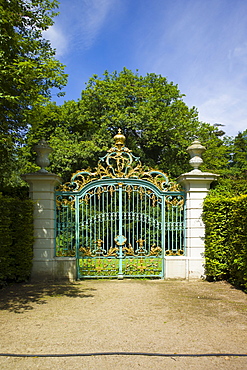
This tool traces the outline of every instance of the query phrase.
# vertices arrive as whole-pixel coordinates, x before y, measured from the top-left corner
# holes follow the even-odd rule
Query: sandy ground
[[[201,354],[220,353],[247,354],[247,295],[224,282],[211,283],[203,281],[124,280],[90,280],[67,284],[30,284],[9,286],[0,291],[0,302],[1,354],[72,354],[112,352],[137,352],[175,354]],[[132,355],[101,355],[86,357],[14,357],[0,355],[0,369],[7,369],[163,369],[247,369],[247,357],[230,356],[214,357],[167,357]]]

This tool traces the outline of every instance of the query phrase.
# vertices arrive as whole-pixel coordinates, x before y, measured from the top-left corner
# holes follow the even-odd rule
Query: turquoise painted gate
[[[185,204],[184,193],[180,191],[177,184],[170,183],[166,175],[160,171],[150,170],[145,170],[138,158],[134,156],[128,148],[124,147],[125,137],[120,133],[114,137],[116,145],[109,150],[107,154],[99,160],[98,166],[94,172],[88,171],[79,171],[73,175],[70,182],[61,186],[56,193],[57,212],[56,225],[56,256],[75,256],[77,260],[77,278],[110,277],[164,277],[164,255],[183,255],[185,250],[184,220]]]

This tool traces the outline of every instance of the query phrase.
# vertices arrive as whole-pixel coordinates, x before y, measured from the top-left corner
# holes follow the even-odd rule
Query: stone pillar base
[[[164,268],[165,274],[164,279],[200,279],[204,277],[204,258],[195,258],[183,256],[167,256],[164,260]]]
[[[68,281],[72,281],[71,282],[76,280],[76,257],[55,257],[52,259],[33,259],[33,264],[31,276],[31,282],[51,281],[62,280]]]

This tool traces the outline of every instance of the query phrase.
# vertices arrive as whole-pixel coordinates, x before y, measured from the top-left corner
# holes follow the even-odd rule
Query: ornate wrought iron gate
[[[130,276],[138,277],[142,276],[159,277],[164,276],[163,265],[164,255],[183,255],[185,248],[184,239],[184,193],[178,190],[178,185],[169,182],[167,176],[159,171],[151,170],[145,171],[138,158],[134,156],[128,148],[124,147],[125,137],[120,133],[114,137],[116,146],[109,150],[105,157],[100,159],[95,172],[85,171],[79,171],[73,175],[70,182],[61,186],[56,193],[57,213],[56,256],[77,256],[77,278],[96,277],[116,277]]]

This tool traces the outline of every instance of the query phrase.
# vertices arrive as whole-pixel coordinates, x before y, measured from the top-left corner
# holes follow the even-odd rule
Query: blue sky
[[[69,75],[69,81],[65,90],[66,96],[56,101],[62,104],[64,100],[77,100],[86,83],[93,74],[101,76],[105,70],[119,72],[125,67],[134,71],[138,69],[140,75],[152,73],[160,74],[179,86],[181,93],[185,94],[184,100],[189,107],[194,106],[198,108],[200,120],[213,124],[218,123],[225,125],[224,129],[227,135],[234,136],[240,131],[247,129],[247,0],[60,0],[60,15],[55,18],[55,24],[45,34],[57,51],[57,58],[67,66],[66,71]]]

